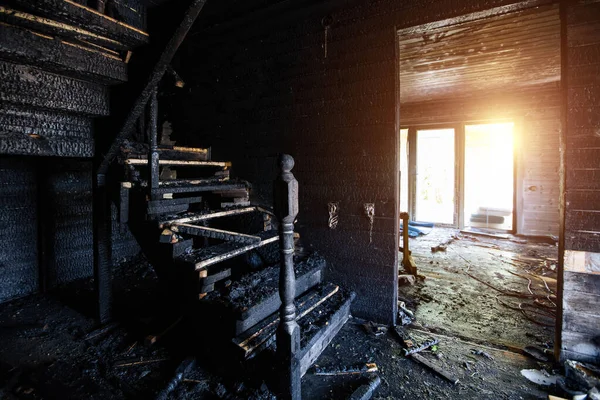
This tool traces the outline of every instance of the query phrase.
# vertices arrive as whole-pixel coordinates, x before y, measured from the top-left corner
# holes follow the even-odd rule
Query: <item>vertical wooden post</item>
[[[98,317],[101,324],[108,322],[112,316],[112,296],[111,263],[112,258],[111,249],[111,231],[110,208],[110,202],[106,185],[106,176],[103,174],[94,174],[93,191],[93,245],[94,267],[94,282],[98,305]]]
[[[150,196],[153,200],[155,196],[155,191],[159,186],[159,165],[158,140],[158,127],[157,116],[158,112],[157,97],[156,89],[152,94],[150,98],[148,114],[149,120],[147,126],[147,130],[149,146],[148,160],[149,174],[149,184]]]
[[[293,258],[294,252],[294,240],[293,235],[294,221],[298,213],[298,183],[291,172],[294,165],[294,160],[290,155],[282,154],[279,160],[280,174],[274,183],[274,207],[275,213],[279,220],[279,238],[281,257],[281,267],[279,283],[279,294],[281,299],[280,320],[276,338],[277,342],[277,356],[280,363],[280,397],[284,399],[301,400],[301,381],[300,364],[298,356],[300,349],[300,329],[296,321],[296,309],[294,304],[296,283]]]

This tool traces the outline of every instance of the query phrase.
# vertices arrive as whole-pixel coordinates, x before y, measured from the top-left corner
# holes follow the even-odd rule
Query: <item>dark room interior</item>
[[[600,399],[600,0],[0,0],[0,330],[0,399]]]

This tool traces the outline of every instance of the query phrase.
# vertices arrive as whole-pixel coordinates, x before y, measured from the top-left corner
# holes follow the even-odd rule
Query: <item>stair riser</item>
[[[235,332],[236,336],[244,332],[277,311],[281,305],[280,297],[278,291],[261,303],[241,314],[238,321],[236,321],[236,327]],[[296,280],[296,297],[298,297],[307,291],[321,283],[322,279],[322,270],[316,270],[302,276]]]

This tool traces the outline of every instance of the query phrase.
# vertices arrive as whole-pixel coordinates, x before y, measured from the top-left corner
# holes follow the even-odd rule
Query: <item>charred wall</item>
[[[566,118],[567,129],[564,145],[566,149],[565,166],[565,243],[562,336],[562,356],[570,358],[598,362],[600,357],[600,220],[598,212],[600,208],[600,115],[600,83],[598,79],[600,68],[600,1],[571,1],[564,4],[567,53],[563,61],[567,65]]]
[[[0,302],[34,292],[38,289],[38,222],[36,216],[37,200],[36,169],[33,164],[17,157],[0,157],[0,220],[3,227],[0,231],[2,247],[0,254]]]
[[[178,67],[188,85],[170,114],[179,144],[213,146],[213,158],[233,161],[233,173],[254,183],[254,200],[271,203],[272,183],[276,173],[276,154],[287,151],[296,158],[295,173],[300,185],[300,212],[296,228],[311,246],[325,256],[329,264],[328,277],[356,291],[358,295],[353,307],[353,314],[389,323],[395,318],[397,262],[397,186],[396,87],[395,43],[397,28],[423,24],[511,3],[499,0],[480,1],[454,0],[402,1],[380,0],[306,6],[306,2],[295,2],[213,29],[198,26],[180,52]],[[339,226],[334,230],[328,228],[327,202],[340,201]],[[371,243],[369,222],[364,212],[364,203],[375,203],[375,215]]]
[[[11,0],[3,2],[0,8],[0,148],[0,189],[2,228],[0,247],[0,302],[91,276],[93,271],[92,230],[92,162],[99,129],[95,131],[95,119],[110,115],[109,86],[127,81],[127,64],[121,54],[148,41],[148,35],[139,29],[145,26],[144,8],[139,0],[112,0],[107,3],[107,16],[96,11],[95,2],[81,0],[76,3],[50,0],[31,1]],[[137,254],[139,250],[132,236],[113,228],[114,261]]]
[[[93,272],[92,191],[92,164],[90,160],[76,159],[10,157],[2,156],[0,160],[0,198],[2,209],[0,216],[4,228],[1,232],[2,242],[0,249],[0,302],[36,292],[41,286],[41,281],[45,278],[45,287],[49,289],[79,279],[91,277]],[[117,220],[116,207],[113,206],[112,220],[113,224],[112,240],[114,264],[137,255],[140,251],[137,243],[128,230],[121,232]]]

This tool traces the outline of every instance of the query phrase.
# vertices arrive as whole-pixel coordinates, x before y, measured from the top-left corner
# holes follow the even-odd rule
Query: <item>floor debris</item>
[[[336,367],[324,367],[314,366],[314,375],[323,376],[346,375],[353,375],[358,374],[373,373],[378,371],[377,364],[373,363],[367,363],[361,364],[348,366]]]
[[[452,375],[452,374],[436,365],[426,358],[420,354],[417,353],[410,355],[410,358],[424,365],[436,373],[450,382],[455,385],[459,382],[459,379]]]
[[[530,381],[536,384],[546,386],[555,385],[559,376],[551,375],[547,372],[543,370],[531,369],[521,369],[521,374]]]
[[[368,384],[363,385],[358,388],[349,398],[349,400],[367,400],[371,399],[375,391],[379,386],[381,382],[380,376],[376,376],[371,378]]]

